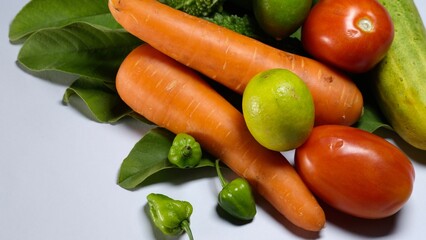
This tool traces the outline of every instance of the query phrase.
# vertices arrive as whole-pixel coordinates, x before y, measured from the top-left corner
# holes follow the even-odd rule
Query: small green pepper
[[[221,207],[232,216],[241,220],[252,220],[256,214],[256,206],[249,183],[243,178],[237,178],[232,181],[228,183],[224,178],[220,170],[219,164],[219,160],[216,160],[216,169],[223,188],[220,192],[218,198],[218,202]]]
[[[192,213],[193,209],[191,204],[186,201],[176,200],[162,194],[150,193],[147,198],[151,217],[156,227],[160,229],[164,234],[169,235],[176,236],[186,232],[191,240],[193,240],[192,232],[190,228],[189,219]]]
[[[191,136],[185,133],[178,133],[174,139],[171,147],[168,154],[168,158],[171,163],[181,168],[191,168],[196,166],[201,161],[202,155],[202,150],[200,144]]]

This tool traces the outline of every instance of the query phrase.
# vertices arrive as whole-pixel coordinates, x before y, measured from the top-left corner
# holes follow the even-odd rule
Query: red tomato
[[[302,28],[301,40],[304,48],[309,53],[315,58],[323,62],[353,73],[361,73],[367,71],[376,65],[379,61],[383,59],[390,47],[394,36],[394,29],[392,20],[386,9],[380,3],[375,0],[321,0],[313,7]]]
[[[372,219],[382,218],[392,215],[401,209],[411,195],[415,176],[414,169],[409,159],[398,148],[379,136],[353,127],[336,125],[322,125],[314,128],[308,140],[295,151],[295,167],[306,184],[317,197],[333,207],[354,216]]]

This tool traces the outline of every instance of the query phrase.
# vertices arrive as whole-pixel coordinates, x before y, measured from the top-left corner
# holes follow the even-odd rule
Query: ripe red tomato
[[[411,162],[401,150],[384,139],[372,133],[348,126],[330,125],[322,125],[314,128],[308,140],[295,151],[295,167],[306,184],[317,197],[336,209],[354,216],[372,219],[382,218],[392,215],[401,209],[411,195],[415,176],[414,169]]]
[[[390,47],[394,36],[394,27],[390,16],[386,9],[377,0],[321,0],[313,7],[302,28],[301,40],[304,48],[309,53],[315,58],[325,63],[335,66],[348,72],[357,73],[365,72],[375,66],[379,61],[383,59]]]

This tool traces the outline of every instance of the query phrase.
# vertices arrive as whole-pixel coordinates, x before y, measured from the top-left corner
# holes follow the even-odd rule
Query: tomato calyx
[[[375,28],[374,23],[373,25],[372,21],[368,18],[365,17],[360,19],[356,22],[356,26],[364,32],[374,32]]]

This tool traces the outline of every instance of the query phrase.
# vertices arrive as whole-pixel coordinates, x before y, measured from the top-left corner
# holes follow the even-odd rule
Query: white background
[[[62,105],[61,100],[66,86],[34,77],[20,70],[15,63],[20,46],[9,44],[8,31],[11,20],[28,1],[15,0],[5,2],[0,10],[0,73],[0,240],[54,240],[58,239],[103,240],[135,240],[168,239],[153,228],[146,214],[146,195],[152,192],[162,192],[174,198],[188,200],[195,206],[191,224],[195,238],[204,240],[217,239],[324,239],[418,239],[424,235],[426,218],[426,152],[409,147],[393,134],[386,134],[388,140],[396,143],[412,158],[416,171],[415,187],[411,199],[397,215],[388,219],[373,221],[354,219],[325,207],[328,220],[326,228],[317,235],[296,229],[289,224],[265,203],[260,201],[257,215],[252,223],[244,225],[235,225],[219,217],[216,211],[216,193],[220,186],[213,170],[190,171],[184,176],[178,173],[170,177],[170,181],[154,181],[148,186],[132,191],[125,190],[116,185],[117,173],[121,163],[133,146],[148,129],[132,121],[125,121],[115,125],[96,123],[75,109],[80,105],[76,101],[74,107]],[[426,5],[423,0],[415,0],[425,20]],[[285,155],[292,161],[292,154]],[[185,235],[176,239],[188,239]]]

